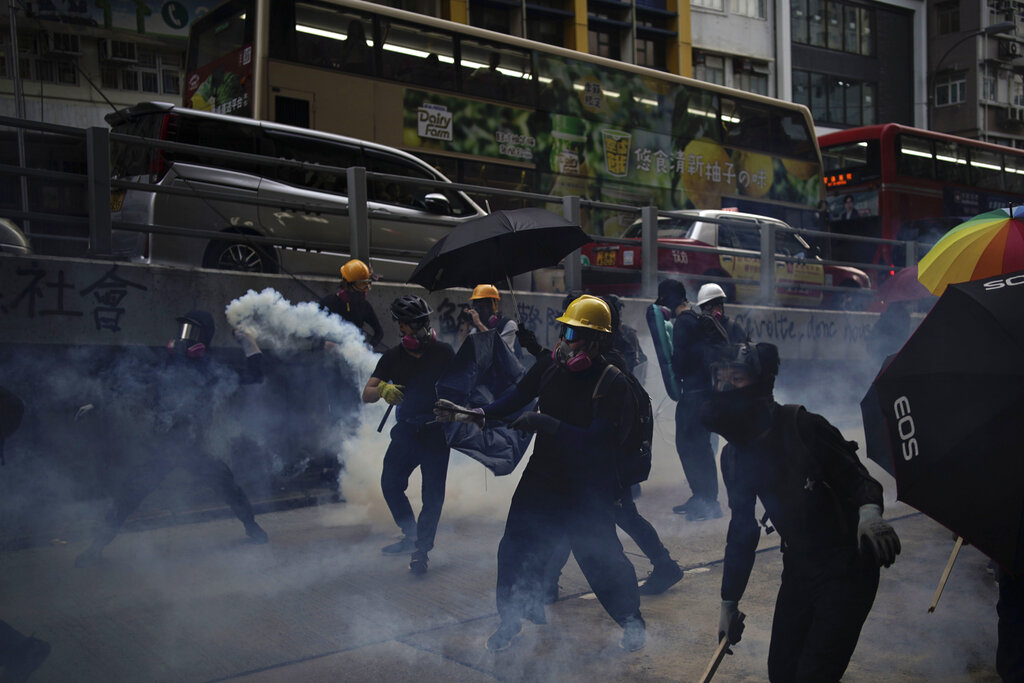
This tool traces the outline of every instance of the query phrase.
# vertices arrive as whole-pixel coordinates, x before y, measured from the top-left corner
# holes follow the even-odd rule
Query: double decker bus
[[[824,164],[824,174],[831,233],[914,242],[918,261],[949,229],[980,213],[1024,202],[1024,151],[994,144],[895,124],[884,124],[847,129],[821,136],[819,140]],[[901,267],[908,265],[905,250],[899,246],[834,239],[832,245],[832,257],[838,260]]]
[[[195,21],[190,29],[184,106],[314,128],[400,148],[423,158],[456,182],[562,196],[577,196],[617,205],[654,205],[664,209],[717,209],[725,207],[780,218],[795,227],[824,228],[820,154],[806,107],[359,0],[297,0],[293,2],[230,0]],[[619,212],[591,210],[583,216],[586,231],[600,235],[619,236],[636,217]],[[492,196],[490,208],[506,208],[518,201]]]

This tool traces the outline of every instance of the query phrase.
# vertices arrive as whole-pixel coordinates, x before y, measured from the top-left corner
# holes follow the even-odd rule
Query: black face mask
[[[729,442],[739,444],[750,443],[770,428],[774,410],[774,402],[770,395],[766,395],[764,387],[757,384],[723,392],[713,392],[703,406],[699,418],[705,428],[721,435]]]

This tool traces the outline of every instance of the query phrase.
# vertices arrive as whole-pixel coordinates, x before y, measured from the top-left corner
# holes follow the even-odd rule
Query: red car
[[[658,270],[683,274],[687,289],[694,292],[705,280],[700,276],[713,276],[756,281],[751,283],[719,281],[732,303],[756,303],[759,297],[761,225],[769,223],[784,229],[775,231],[777,255],[803,259],[795,262],[776,261],[777,304],[789,306],[817,307],[823,304],[847,310],[861,308],[869,301],[861,290],[871,289],[871,280],[865,272],[851,267],[825,265],[809,244],[784,221],[769,217],[723,210],[692,210],[658,216],[658,243],[719,249],[718,253],[658,248]],[[636,240],[636,244],[625,245],[596,242],[584,246],[582,250],[584,288],[593,292],[635,295],[640,293],[641,239],[642,224],[638,219],[625,232],[622,237]],[[849,293],[822,292],[821,285],[851,288]],[[603,267],[591,271],[587,266]]]

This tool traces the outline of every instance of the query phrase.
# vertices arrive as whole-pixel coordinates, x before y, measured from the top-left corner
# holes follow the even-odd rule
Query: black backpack
[[[637,378],[631,373],[622,371],[610,363],[603,371],[594,389],[593,398],[600,401],[619,374],[624,377],[633,406],[633,419],[620,443],[621,447],[616,467],[619,484],[624,488],[640,483],[648,478],[652,464],[652,450],[654,427],[654,418],[651,399]]]

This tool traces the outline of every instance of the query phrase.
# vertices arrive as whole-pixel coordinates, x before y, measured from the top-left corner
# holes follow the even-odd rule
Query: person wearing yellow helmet
[[[383,338],[383,329],[375,312],[367,298],[372,283],[373,275],[367,264],[358,259],[351,259],[340,267],[341,285],[337,291],[320,299],[319,304],[327,312],[338,315],[364,332],[368,344],[371,348],[377,346]],[[370,327],[370,335],[364,329],[365,325]]]
[[[540,411],[523,411],[511,424],[520,431],[537,433],[534,449],[514,494],[499,549],[496,595],[500,624],[485,644],[490,652],[508,649],[521,631],[522,619],[545,624],[545,570],[566,538],[579,565],[603,607],[623,629],[622,648],[630,652],[644,647],[645,625],[640,610],[636,571],[626,557],[616,532],[615,505],[621,487],[615,470],[620,438],[634,418],[624,374],[610,373],[613,379],[605,385],[601,381],[610,365],[605,355],[612,343],[612,314],[606,301],[585,294],[570,303],[558,320],[562,325],[556,350],[538,360],[513,389],[482,409],[482,415],[471,420],[485,424],[487,417],[515,415],[537,398]],[[442,400],[433,410],[438,421],[456,421],[466,410]],[[604,388],[600,396],[594,397],[600,383]]]
[[[519,328],[516,322],[503,316],[500,310],[500,294],[497,288],[491,284],[479,284],[474,289],[470,297],[469,305],[465,307],[459,317],[459,338],[460,344],[470,334],[486,332],[492,329],[497,330],[498,334],[511,351],[515,352],[516,334]]]

